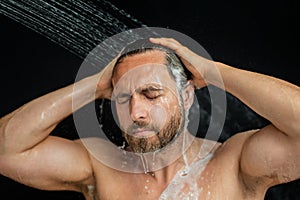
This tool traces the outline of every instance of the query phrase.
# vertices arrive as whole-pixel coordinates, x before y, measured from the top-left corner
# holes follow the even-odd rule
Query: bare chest
[[[233,173],[225,175],[217,170],[214,170],[208,166],[208,168],[200,172],[200,170],[192,171],[193,169],[186,174],[178,172],[169,183],[159,183],[151,177],[143,176],[136,176],[124,175],[116,176],[105,183],[98,185],[96,193],[97,199],[105,200],[107,199],[112,200],[116,199],[123,200],[131,199],[152,200],[176,200],[180,199],[197,200],[236,200],[245,199],[241,189]],[[231,179],[227,178],[231,176]]]
[[[96,167],[95,171],[100,173],[95,176],[97,185],[95,193],[95,199],[108,200],[125,200],[129,199],[154,200],[176,200],[180,199],[193,200],[249,200],[264,200],[264,194],[263,190],[254,194],[247,192],[244,185],[239,176],[239,161],[237,154],[228,153],[227,155],[225,149],[220,149],[211,157],[204,157],[206,158],[194,162],[187,168],[177,171],[169,181],[165,182],[144,174],[133,174],[117,172],[107,168],[100,168]]]

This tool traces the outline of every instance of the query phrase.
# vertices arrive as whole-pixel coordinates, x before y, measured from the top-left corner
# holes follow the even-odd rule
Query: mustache
[[[147,131],[151,131],[158,132],[160,131],[160,128],[152,124],[150,124],[143,122],[135,122],[129,126],[126,130],[127,135],[128,134],[132,134],[139,130]]]

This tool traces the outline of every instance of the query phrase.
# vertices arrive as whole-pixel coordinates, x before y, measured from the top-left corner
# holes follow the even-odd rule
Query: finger
[[[172,38],[149,38],[150,42],[164,46],[169,48],[175,52],[176,54],[182,58],[186,58],[190,56],[195,56],[194,52],[193,52],[186,47],[184,46],[176,40]]]
[[[182,46],[179,42],[172,38],[150,38],[150,40],[149,38],[150,42],[164,46],[165,46],[175,51],[179,49],[180,46]]]

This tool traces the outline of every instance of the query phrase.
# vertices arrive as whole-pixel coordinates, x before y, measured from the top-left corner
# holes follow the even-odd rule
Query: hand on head
[[[123,49],[122,49],[116,57],[99,73],[97,88],[97,92],[98,90],[101,94],[99,96],[100,98],[107,99],[111,99],[113,88],[112,84],[112,80],[113,70],[117,60],[120,56]]]
[[[189,49],[185,46],[184,46],[174,39],[172,38],[149,38],[152,43],[161,45],[171,49],[172,50],[177,54],[187,69],[191,72],[192,76],[192,83],[194,84],[195,88],[201,88],[207,85],[206,81],[205,80],[205,75],[208,65],[211,65],[211,61],[208,60],[198,55]]]

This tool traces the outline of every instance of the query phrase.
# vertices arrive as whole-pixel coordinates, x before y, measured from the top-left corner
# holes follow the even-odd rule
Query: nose
[[[135,122],[141,121],[146,122],[148,122],[149,118],[148,111],[148,107],[144,101],[143,102],[143,97],[140,96],[142,95],[134,94],[133,94],[131,99],[130,102],[130,113],[131,119]]]

